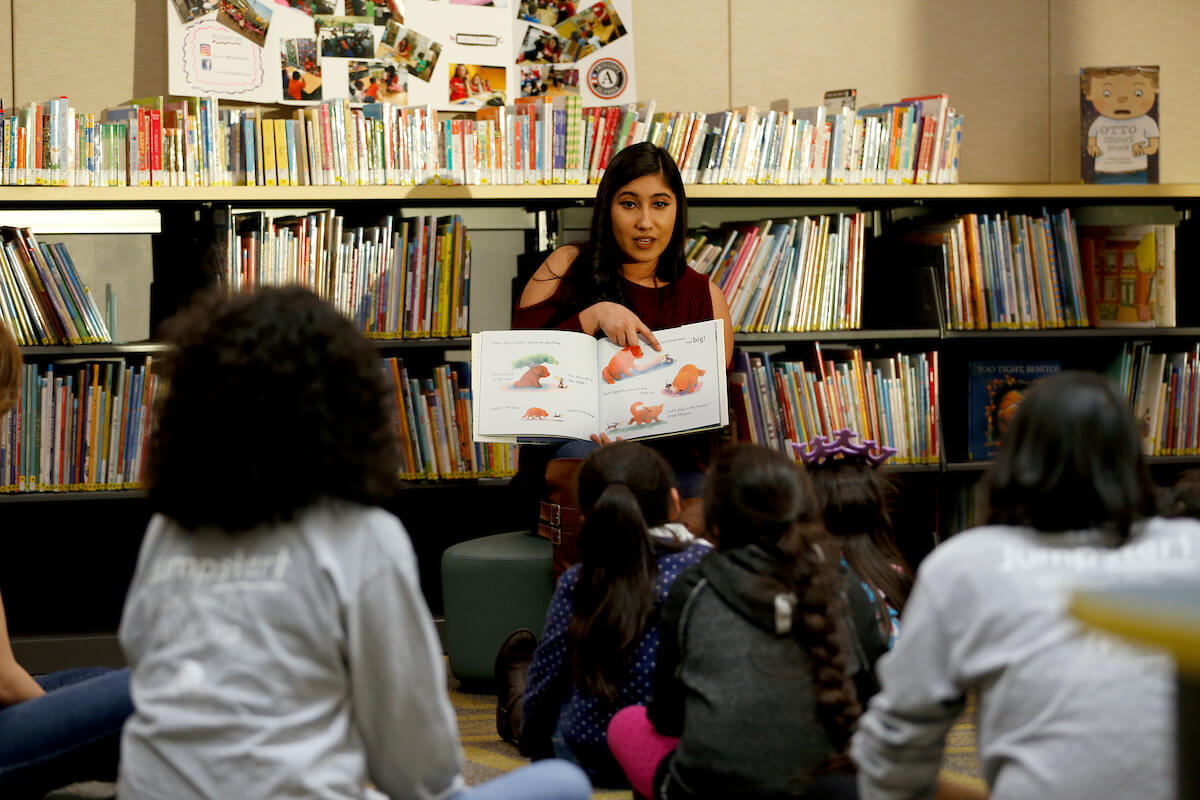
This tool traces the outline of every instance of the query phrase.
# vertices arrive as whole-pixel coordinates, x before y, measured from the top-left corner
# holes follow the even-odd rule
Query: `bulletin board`
[[[597,0],[591,4],[569,0],[202,0],[164,0],[168,6],[169,90],[177,96],[205,95],[248,102],[306,105],[341,97],[364,103],[384,101],[402,105],[428,104],[443,110],[475,110],[486,106],[507,105],[522,96],[578,94],[584,105],[623,105],[636,101],[632,0]]]

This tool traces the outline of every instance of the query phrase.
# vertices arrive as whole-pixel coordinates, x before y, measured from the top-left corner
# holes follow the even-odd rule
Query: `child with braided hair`
[[[609,745],[639,795],[665,800],[706,797],[774,798],[854,795],[846,749],[860,710],[850,672],[865,650],[880,651],[886,636],[876,623],[871,599],[842,567],[821,521],[821,508],[808,475],[785,455],[762,447],[741,445],[726,451],[709,469],[703,495],[707,524],[719,540],[719,550],[677,578],[664,607],[652,697],[647,707],[627,707],[616,715],[608,730]]]

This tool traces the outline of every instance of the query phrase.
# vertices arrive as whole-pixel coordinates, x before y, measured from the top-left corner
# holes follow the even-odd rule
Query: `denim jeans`
[[[11,800],[27,797],[40,798],[51,789],[76,782],[90,780],[115,780],[122,726],[133,710],[130,698],[128,669],[117,670],[94,668],[62,671],[37,678],[46,695],[0,709],[0,797]]]
[[[451,800],[587,800],[591,797],[592,787],[584,772],[573,764],[555,759],[539,761],[486,782],[463,790],[453,795]]]

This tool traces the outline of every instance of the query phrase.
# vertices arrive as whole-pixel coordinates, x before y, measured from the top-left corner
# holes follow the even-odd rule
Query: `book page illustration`
[[[597,427],[595,377],[591,366],[594,362],[595,345],[592,337],[577,333],[557,331],[522,331],[489,332],[476,335],[473,345],[475,365],[476,433],[494,436],[522,436],[556,438],[587,438]]]
[[[603,432],[624,438],[644,438],[720,426],[727,422],[724,341],[719,321],[709,321],[655,332],[663,350],[657,351],[644,344],[621,348],[606,339],[597,344],[597,364],[600,374],[600,420]]]

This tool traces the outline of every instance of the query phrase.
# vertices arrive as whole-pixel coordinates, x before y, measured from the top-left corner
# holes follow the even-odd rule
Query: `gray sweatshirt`
[[[882,688],[861,720],[850,750],[859,767],[859,789],[864,800],[931,797],[935,785],[946,733],[962,710],[967,690],[978,692],[978,749],[991,800],[1168,800],[1174,796],[1174,669],[1168,656],[1129,645],[1074,621],[1065,608],[1073,589],[1131,582],[1200,581],[1200,525],[1194,521],[1154,519],[1140,525],[1127,545],[1111,549],[1097,532],[1041,535],[1030,529],[995,526],[965,532],[940,545],[921,565],[914,590],[904,611],[902,636],[878,665]]]
[[[346,504],[322,504],[303,513],[294,523],[267,527],[233,536],[215,530],[188,534],[162,515],[151,519],[121,621],[120,641],[132,666],[131,688],[136,711],[124,728],[119,784],[121,800],[292,798],[359,800],[369,796],[368,782],[391,798],[441,799],[463,787],[455,716],[447,695],[443,664],[429,612],[420,593],[411,544],[399,520],[384,511]]]

